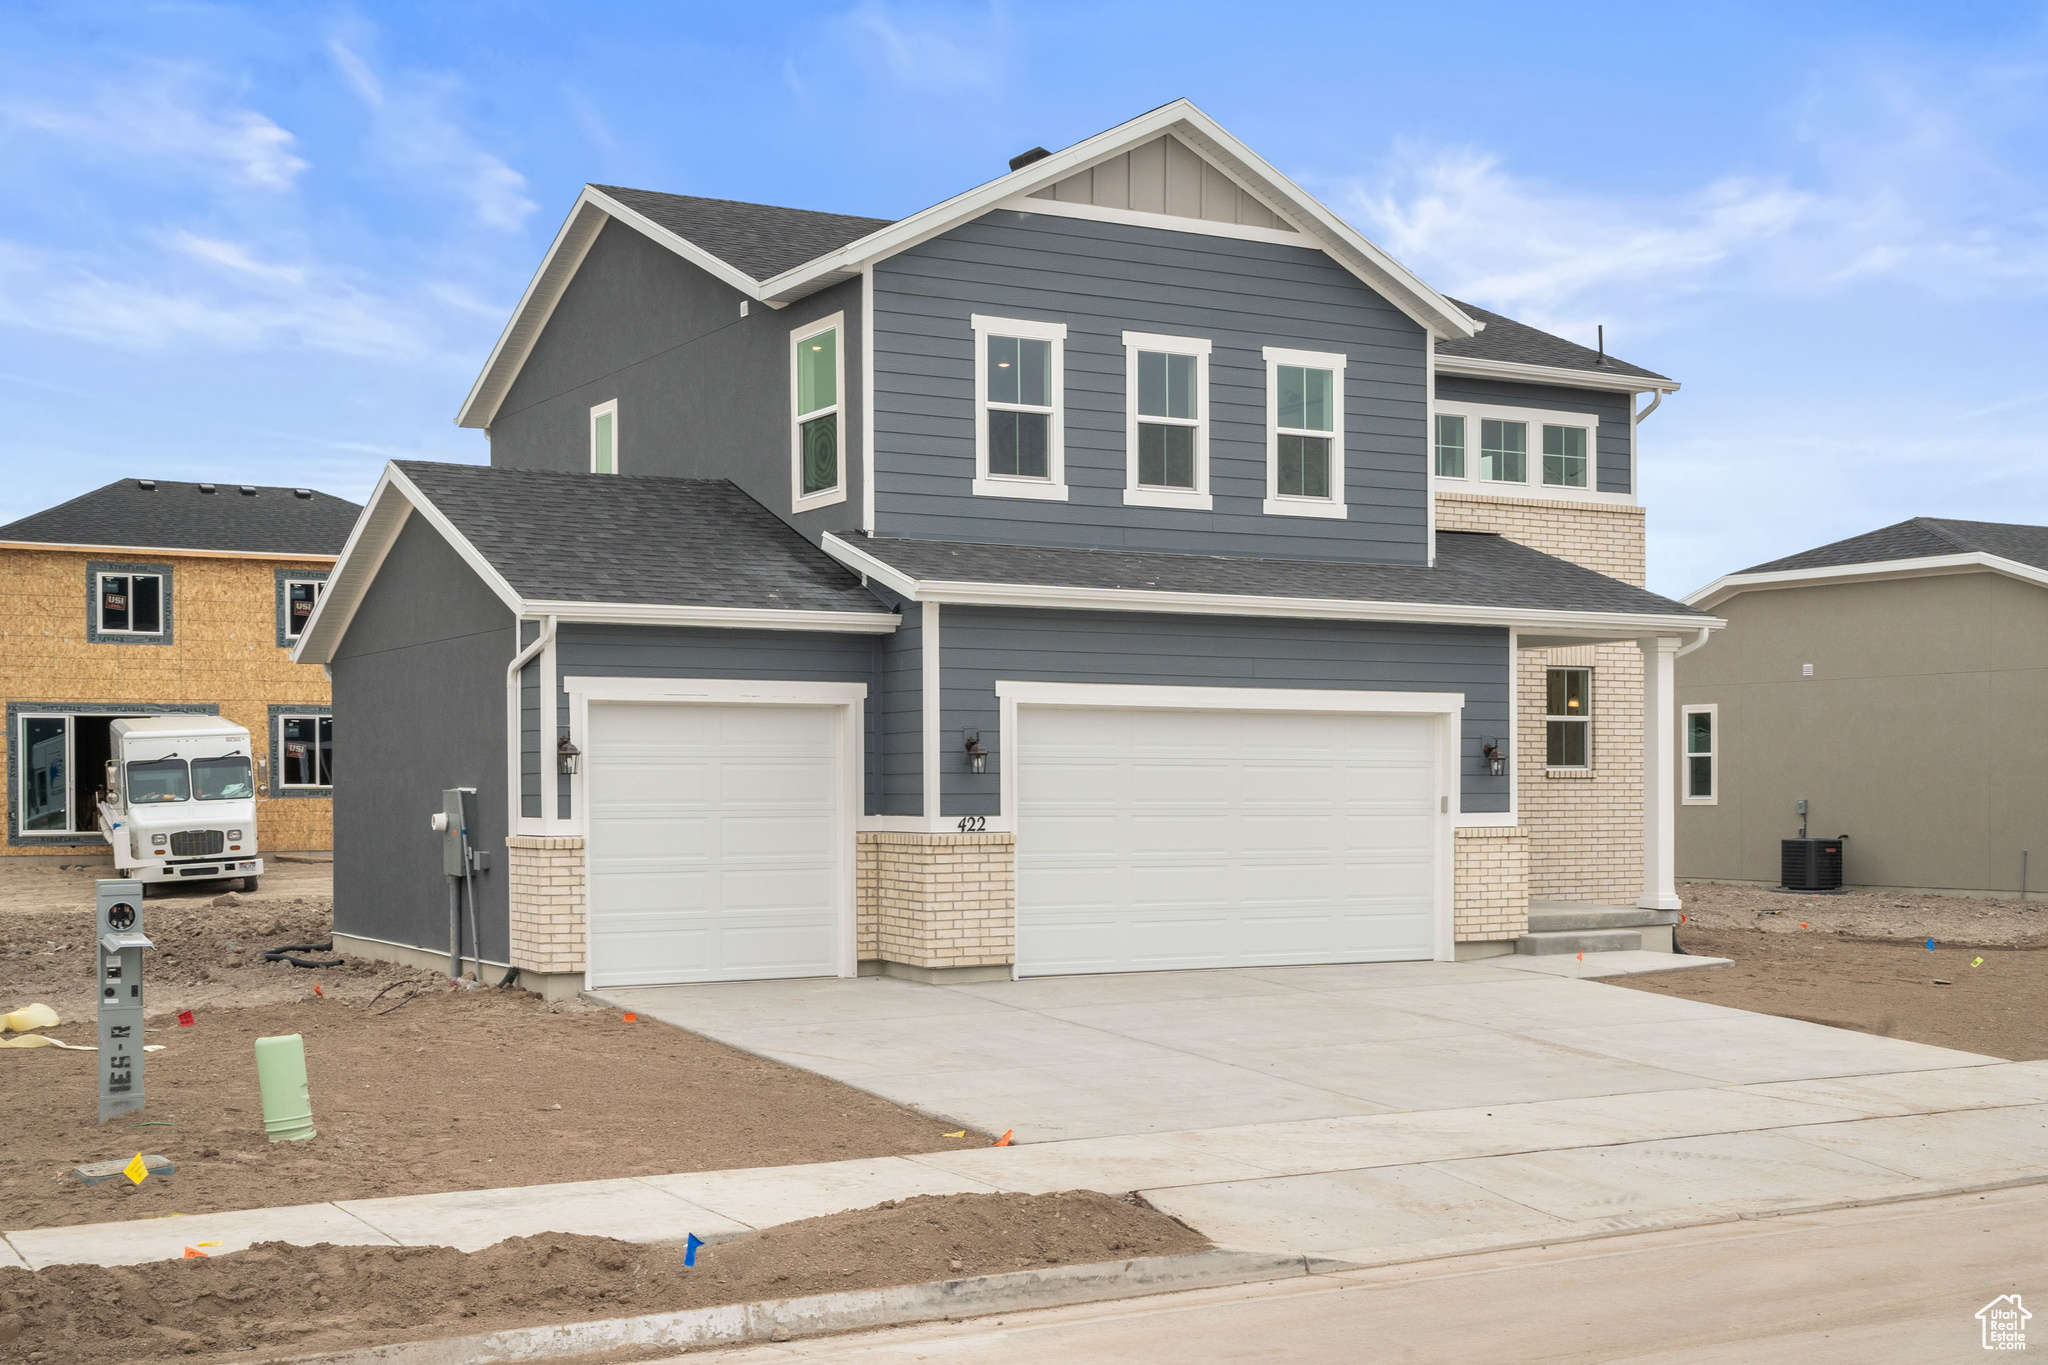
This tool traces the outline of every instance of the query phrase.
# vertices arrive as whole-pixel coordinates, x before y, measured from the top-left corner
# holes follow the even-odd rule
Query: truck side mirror
[[[269,795],[267,780],[267,759],[259,757],[256,761],[257,765],[258,779],[257,791],[259,795]]]
[[[109,758],[104,765],[104,790],[107,800],[117,800],[119,793],[119,772],[118,761]]]

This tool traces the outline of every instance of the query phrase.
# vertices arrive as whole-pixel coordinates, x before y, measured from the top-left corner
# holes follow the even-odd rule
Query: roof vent
[[[199,491],[203,494],[211,495],[217,492],[216,484],[208,483],[200,483],[198,486]]]
[[[312,490],[305,488],[296,488],[293,490],[295,497],[302,499],[311,499],[313,495]]]
[[[253,497],[257,495],[257,488],[254,486],[244,485],[239,487],[239,492],[244,496]]]
[[[1048,150],[1041,146],[1030,149],[1011,158],[1008,163],[1011,171],[1017,171],[1028,165],[1052,155]]]
[[[157,487],[157,482],[152,479],[139,479],[135,481],[140,491],[156,491]]]

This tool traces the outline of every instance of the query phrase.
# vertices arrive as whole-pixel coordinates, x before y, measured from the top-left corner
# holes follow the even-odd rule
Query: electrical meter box
[[[140,880],[101,879],[97,883],[95,962],[98,1023],[99,1122],[144,1109],[144,998],[142,986],[142,953],[155,946],[145,933],[142,915],[144,886]]]
[[[463,877],[470,868],[471,845],[469,835],[475,828],[477,807],[476,790],[470,787],[443,790],[443,809],[433,825],[442,835],[444,874],[453,877]]]

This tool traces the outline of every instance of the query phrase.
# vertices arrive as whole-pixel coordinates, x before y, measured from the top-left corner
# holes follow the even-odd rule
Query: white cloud
[[[241,183],[272,189],[289,189],[309,163],[294,152],[295,136],[259,111],[229,105],[209,92],[210,82],[190,70],[158,69],[103,86],[77,102],[19,99],[0,104],[0,128],[61,141],[92,159],[175,165],[226,174]]]
[[[243,247],[235,243],[202,236],[183,230],[173,230],[166,237],[173,248],[194,259],[211,263],[238,274],[289,285],[304,284],[306,273],[302,267],[276,265],[258,261]]]
[[[1001,10],[992,6],[981,19],[962,22],[949,12],[944,23],[872,0],[866,0],[842,18],[836,26],[856,54],[894,86],[923,93],[950,94],[996,86],[1004,71],[995,54],[1011,53],[1017,45]]]

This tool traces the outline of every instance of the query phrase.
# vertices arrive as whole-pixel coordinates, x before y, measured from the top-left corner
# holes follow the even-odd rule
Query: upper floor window
[[[1435,418],[1435,469],[1438,477],[1463,479],[1466,475],[1466,417],[1456,414],[1438,414]]]
[[[1526,482],[1527,424],[1522,422],[1487,419],[1481,422],[1481,444],[1478,477],[1483,481]]]
[[[1545,424],[1543,428],[1543,461],[1542,480],[1545,485],[1556,487],[1583,488],[1587,487],[1587,429],[1582,427]]]
[[[282,585],[284,600],[283,633],[287,642],[296,642],[302,634],[324,589],[324,580],[286,578]]]
[[[1549,668],[1547,672],[1547,743],[1546,766],[1552,769],[1584,769],[1590,767],[1591,683],[1592,670],[1584,668]]]
[[[101,562],[90,562],[87,567],[87,640],[98,643],[167,644],[172,643],[172,568],[168,565]]]
[[[616,399],[590,408],[590,472],[598,474],[612,474],[618,472],[618,405]]]
[[[1685,762],[1683,800],[1690,804],[1718,804],[1718,717],[1716,704],[1686,706],[1682,708],[1682,730],[1685,747]]]
[[[1063,359],[1065,324],[974,315],[971,319],[976,349],[976,475],[972,491],[980,495],[1066,500],[1063,449]]]
[[[1518,484],[1530,491],[1551,491],[1553,495],[1572,496],[1582,491],[1597,499],[1632,501],[1631,495],[1596,493],[1593,452],[1600,421],[1599,415],[1512,408],[1449,399],[1438,402],[1434,434],[1434,470],[1436,479]]]
[[[791,387],[792,409],[793,510],[802,511],[839,502],[845,499],[842,406],[844,375],[841,335],[844,315],[836,314],[805,325],[792,333]]]
[[[1268,491],[1264,509],[1268,514],[1344,518],[1343,386],[1346,358],[1343,354],[1310,352],[1267,347],[1263,352],[1267,368]]]
[[[1125,332],[1122,337],[1127,351],[1127,504],[1207,510],[1212,506],[1208,476],[1208,340]]]

